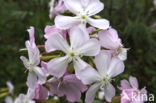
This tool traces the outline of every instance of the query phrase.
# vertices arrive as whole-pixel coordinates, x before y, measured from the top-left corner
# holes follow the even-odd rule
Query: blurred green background
[[[114,83],[116,86],[120,84],[120,79],[128,79],[129,75],[135,76],[139,79],[140,88],[146,87],[149,93],[152,93],[156,95],[156,25],[154,28],[152,25],[156,20],[156,9],[154,9],[153,0],[101,0],[105,3],[105,8],[99,15],[109,20],[110,20],[112,27],[118,30],[119,36],[121,37],[125,47],[130,48],[128,52],[128,58],[126,62],[125,61],[126,68],[124,73],[118,77]],[[29,40],[27,30],[31,26],[35,27],[36,44],[43,44],[45,40],[43,36],[44,32],[44,28],[47,24],[52,26],[54,21],[49,19],[49,8],[48,6],[49,0],[0,0],[0,88],[6,87],[6,81],[11,81],[15,86],[15,91],[14,93],[16,97],[20,93],[26,93],[26,86],[25,84],[27,75],[24,73],[25,69],[22,63],[19,58],[21,54],[18,50],[25,47],[25,40]],[[2,102],[0,99],[0,103]],[[118,94],[119,96],[119,89]]]

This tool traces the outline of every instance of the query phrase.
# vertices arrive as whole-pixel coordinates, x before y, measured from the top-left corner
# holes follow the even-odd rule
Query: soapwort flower
[[[73,17],[71,16],[66,16],[60,15],[56,16],[55,21],[56,28],[57,27],[61,29],[68,29],[75,25],[81,24],[85,26],[86,26],[86,23],[88,23],[93,26],[101,29],[107,29],[109,26],[109,21],[105,19],[94,19],[90,17],[98,13],[102,10],[104,9],[104,4],[98,0],[64,0],[64,5],[65,3],[66,8],[74,14],[77,15]]]
[[[83,69],[86,65],[87,67],[87,63],[80,59],[80,56],[96,56],[100,51],[100,45],[98,40],[96,39],[90,39],[88,33],[84,31],[81,27],[75,27],[71,29],[69,34],[70,42],[70,47],[69,45],[65,39],[58,33],[56,33],[50,36],[47,40],[47,44],[51,47],[57,49],[55,50],[60,50],[64,52],[65,54],[65,56],[63,57],[53,58],[55,59],[50,60],[47,64],[48,69],[50,74],[54,76],[59,78],[63,76],[69,63],[73,61],[74,67],[76,74],[78,73],[80,69]]]
[[[106,49],[107,49],[112,52],[112,56],[117,56],[120,60],[124,60],[123,61],[127,59],[127,52],[128,48],[124,48],[123,44],[122,44],[121,40],[118,36],[118,34],[116,30],[112,28],[107,29],[109,30],[104,30],[99,32],[98,34],[100,41],[100,43],[102,46],[103,47]]]
[[[110,82],[114,79],[111,79],[120,74],[124,71],[124,65],[122,61],[115,57],[112,58],[110,52],[101,51],[95,58],[94,62],[97,68],[97,72],[95,69],[90,66],[89,66],[84,69],[80,71],[79,76],[80,80],[85,84],[93,84],[88,90],[86,94],[86,97],[85,102],[88,103],[92,103],[96,94],[96,93],[99,89],[104,92],[105,99],[109,102],[111,102],[111,100],[115,95],[115,89],[111,83]]]
[[[28,30],[29,32],[30,38],[30,42],[28,39],[28,42],[27,40],[25,44],[28,51],[28,53],[29,61],[26,57],[22,56],[19,58],[23,61],[24,65],[27,69],[28,70],[29,70],[28,78],[27,79],[27,83],[26,83],[28,87],[32,88],[30,89],[35,89],[35,88],[37,85],[38,79],[42,85],[44,82],[45,84],[46,78],[42,69],[42,67],[41,69],[38,65],[40,64],[40,53],[37,47],[36,46],[34,36],[34,28],[32,27]]]

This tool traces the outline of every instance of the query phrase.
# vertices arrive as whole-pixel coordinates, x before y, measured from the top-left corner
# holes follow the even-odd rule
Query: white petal
[[[35,89],[28,88],[27,94],[26,94],[29,99],[33,99],[35,96]]]
[[[77,17],[65,16],[59,15],[57,16],[56,16],[55,20],[55,24],[57,28],[66,30],[67,29],[68,29],[76,25],[80,24],[80,17],[75,16]]]
[[[122,73],[123,72],[125,67],[123,61],[122,61],[115,57],[112,58],[107,74],[111,77],[111,78],[116,76]]]
[[[70,30],[70,39],[71,47],[76,48],[78,48],[80,46],[88,40],[89,40],[89,35],[86,30],[87,29],[81,26],[77,26],[79,27],[74,27],[71,29]]]
[[[111,53],[105,51],[101,51],[100,54],[99,54],[95,57],[94,62],[97,68],[99,73],[104,76],[106,73],[109,67],[109,66],[111,59]]]
[[[121,50],[118,56],[120,60],[124,60],[123,61],[127,59],[127,50],[129,50],[125,48],[121,48]]]
[[[89,40],[85,43],[76,51],[80,52],[78,53],[85,56],[96,56],[100,51],[100,45],[98,40],[96,39],[91,39]]]
[[[81,11],[83,10],[81,2],[81,0],[64,0],[64,3],[67,9],[72,12],[72,13],[77,14]]]
[[[26,83],[29,88],[34,89],[36,88],[37,82],[37,75],[33,72],[29,72],[27,79],[27,82]]]
[[[20,59],[22,60],[25,67],[25,68],[29,69],[29,62],[27,58],[23,56],[21,56]]]
[[[102,100],[104,99],[104,95],[105,95],[104,91],[100,91],[99,93],[98,91],[98,97],[101,101]]]
[[[87,18],[88,23],[93,26],[100,29],[108,29],[110,25],[109,21],[105,19],[97,19]]]
[[[138,89],[139,85],[138,87],[138,81],[136,77],[130,76],[129,81],[132,87]]]
[[[40,53],[37,47],[35,46],[36,47],[32,47],[29,41],[26,41],[26,44],[25,42],[28,52],[30,64],[31,63],[34,65],[38,65],[40,62]]]
[[[111,102],[112,99],[115,95],[115,89],[112,84],[108,82],[104,89],[105,97],[108,102]]]
[[[66,56],[64,57],[62,57],[53,59],[47,63],[48,70],[50,74],[55,76],[59,78],[63,76],[66,70],[68,65],[68,61]]]
[[[78,75],[80,71],[81,70],[87,67],[88,66],[90,65],[88,64],[84,61],[82,60],[78,57],[73,61],[74,63],[74,65],[75,73],[77,77],[78,78],[79,78]]]
[[[55,48],[56,50],[60,50],[66,53],[68,53],[69,49],[69,46],[66,40],[58,33],[54,33],[54,34],[50,36],[47,40],[47,45],[51,47],[51,48]]]
[[[93,101],[95,97],[96,93],[100,87],[101,86],[97,83],[96,83],[92,85],[88,90],[86,94],[85,102],[88,103],[93,103]]]
[[[7,96],[5,99],[5,103],[13,103],[13,100],[11,96]]]
[[[90,16],[94,15],[98,13],[104,9],[104,4],[98,0],[90,0],[88,5],[85,11],[87,12],[88,11],[89,16]]]
[[[34,71],[37,75],[40,82],[40,84],[44,84],[46,81],[46,77],[42,69],[42,68],[36,66],[35,68],[34,66]]]
[[[100,76],[98,72],[93,68],[88,66],[88,67],[85,68],[78,73],[79,76],[78,76],[81,81],[85,84],[89,84],[100,81]]]

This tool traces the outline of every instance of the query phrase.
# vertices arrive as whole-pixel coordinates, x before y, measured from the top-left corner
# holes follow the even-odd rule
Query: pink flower
[[[51,0],[50,4],[49,2],[50,8],[49,15],[50,19],[55,18],[53,17],[59,14],[64,13],[64,12],[66,9],[65,4],[64,6],[64,1],[63,0],[59,0],[57,4],[56,5],[55,7],[55,0]]]
[[[110,52],[101,51],[95,58],[94,62],[96,66],[97,70],[93,68],[90,66],[86,67],[85,69],[81,70],[78,77],[79,77],[81,81],[85,84],[93,84],[88,90],[86,94],[86,97],[85,102],[88,103],[92,103],[96,94],[96,93],[99,89],[104,92],[105,99],[109,102],[111,102],[112,99],[115,95],[115,89],[111,83],[112,79],[113,78],[120,74],[124,71],[124,66],[123,62],[118,59],[115,57],[112,58]]]
[[[81,59],[80,56],[96,56],[100,51],[100,45],[98,40],[96,39],[90,39],[88,33],[84,31],[85,30],[80,27],[75,27],[71,29],[70,30],[69,36],[70,42],[70,46],[67,41],[67,40],[62,37],[59,33],[56,33],[50,36],[46,41],[48,45],[52,48],[56,48],[56,50],[59,50],[64,52],[65,54],[66,55],[62,57],[58,57],[53,59],[49,61],[47,65],[49,73],[54,76],[59,78],[63,76],[65,72],[68,65],[68,63],[73,62],[76,75],[79,71],[79,70],[84,69],[88,64]]]
[[[131,76],[130,75],[129,82],[126,80],[122,80],[121,83],[121,87],[119,87],[121,91],[122,89],[121,98],[121,103],[133,103],[131,102],[136,103],[145,103],[143,102],[147,100],[147,92],[145,88],[144,88],[140,90],[138,88],[138,82],[136,78]]]
[[[79,100],[80,100],[81,95],[81,91],[82,92],[86,91],[87,87],[78,79],[76,77],[74,74],[67,74],[69,75],[64,75],[63,77],[59,79],[53,78],[50,80],[51,86],[50,91],[52,95],[56,94],[60,97],[61,96],[66,96],[67,100],[71,102],[75,102]]]
[[[61,34],[66,40],[67,30],[62,30],[55,27],[57,26],[48,26],[50,25],[46,26],[44,32],[45,32],[44,37],[47,39],[52,35],[56,33],[57,33]],[[45,44],[45,48],[47,52],[50,52],[55,50],[55,48],[51,48],[47,43],[46,41]]]
[[[39,82],[35,91],[35,95],[34,99],[39,100],[48,100],[49,93],[48,89],[41,85],[40,84]]]
[[[86,23],[88,23],[93,26],[101,29],[107,29],[109,26],[109,21],[105,19],[94,19],[90,17],[98,13],[102,10],[104,9],[104,4],[98,0],[64,0],[65,7],[74,14],[77,15],[73,17],[71,16],[64,16],[60,15],[56,16],[55,21],[56,28],[57,27],[61,29],[68,29],[72,27],[74,25],[78,25],[80,24],[86,26]]]
[[[42,69],[42,67],[41,69],[38,65],[40,64],[40,53],[37,47],[36,46],[34,38],[34,29],[32,26],[31,29],[27,30],[29,31],[30,41],[29,40],[25,42],[26,46],[26,47],[28,51],[28,53],[29,61],[26,57],[22,56],[19,58],[23,61],[24,65],[27,69],[28,70],[29,70],[28,78],[27,79],[27,83],[26,83],[29,88],[34,89],[35,89],[37,85],[37,81],[39,80],[41,84],[45,83],[46,79],[46,77]]]
[[[117,56],[120,60],[126,60],[127,58],[127,51],[128,49],[123,47],[122,42],[121,44],[121,40],[118,36],[118,34],[116,30],[111,28],[107,29],[109,30],[104,30],[99,32],[98,34],[100,41],[100,42],[102,46],[103,47],[110,50],[111,51],[113,56]]]

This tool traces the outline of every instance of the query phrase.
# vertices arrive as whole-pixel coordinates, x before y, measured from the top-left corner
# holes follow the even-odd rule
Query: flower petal
[[[28,51],[29,58],[29,62],[34,65],[38,65],[40,62],[40,53],[39,49],[35,46],[36,47],[32,47],[29,41],[26,41],[25,44]]]
[[[27,82],[26,83],[29,88],[34,89],[36,88],[37,84],[37,75],[33,72],[29,72],[27,79]]]
[[[109,67],[109,66],[111,59],[111,53],[105,51],[101,51],[100,54],[99,54],[95,57],[94,62],[97,68],[97,69],[100,74],[101,76],[102,74],[102,76],[106,74],[107,70]]]
[[[70,39],[71,47],[76,48],[80,47],[82,44],[89,40],[89,34],[85,31],[87,30],[83,30],[86,29],[81,26],[76,27],[78,26],[74,27],[71,29],[70,28],[70,33],[69,33],[70,35]]]
[[[42,69],[42,68],[36,66],[35,68],[34,66],[34,71],[37,75],[40,82],[40,84],[44,84],[46,81],[46,77]]]
[[[11,96],[7,96],[5,99],[5,103],[14,103],[12,97]]]
[[[58,33],[54,33],[54,34],[50,36],[47,40],[47,45],[52,48],[55,48],[56,50],[60,50],[66,53],[68,53],[69,47],[69,46],[66,40]]]
[[[123,61],[127,59],[127,50],[129,49],[125,48],[121,48],[121,50],[118,56],[120,60],[124,60]]]
[[[65,16],[60,15],[56,16],[55,20],[55,24],[57,28],[61,29],[65,29],[63,30],[68,29],[76,25],[80,24],[80,18],[76,16],[77,17]],[[75,2],[75,1],[74,0],[74,2]]]
[[[112,84],[108,82],[105,88],[104,89],[105,97],[108,102],[111,102],[112,99],[115,95],[115,89]]]
[[[87,7],[85,11],[88,12],[89,16],[90,16],[94,15],[98,13],[104,9],[104,4],[98,0],[90,0]]]
[[[109,30],[103,30],[98,33],[101,45],[105,48],[110,49],[114,49],[112,50],[119,48],[119,46],[122,46],[121,41],[118,36],[118,34],[116,30],[111,28],[107,29]]]
[[[96,83],[92,85],[88,90],[86,94],[85,102],[88,103],[93,103],[93,101],[95,97],[97,91],[100,87],[100,84]]]
[[[67,56],[63,57],[61,57],[50,60],[47,64],[48,70],[50,74],[55,76],[59,78],[63,76],[66,71],[68,65]]]
[[[132,87],[138,89],[138,81],[136,77],[130,76],[129,81]]]
[[[78,51],[80,55],[89,56],[96,56],[100,51],[100,45],[98,40],[96,39],[91,39],[89,40],[82,45],[78,50]]]
[[[32,26],[31,25],[30,29],[27,30],[29,33],[30,44],[32,45],[36,45],[35,44],[34,31],[34,27]]]
[[[27,58],[23,56],[20,57],[20,58],[22,61],[25,67],[25,68],[29,69],[29,62]]]
[[[100,79],[100,75],[99,74],[94,68],[90,67],[87,67],[85,68],[78,73],[78,76],[81,81],[85,84],[90,84],[96,82],[98,82]],[[87,75],[88,74],[90,75]]]
[[[83,10],[81,2],[81,0],[64,0],[65,7],[70,11],[75,14],[77,14],[81,11]]]
[[[110,64],[109,68],[107,72],[108,75],[112,78],[122,73],[123,72],[125,67],[123,61],[122,61],[115,57],[113,57]]]
[[[108,29],[110,25],[109,21],[105,19],[97,19],[87,18],[88,23],[93,26],[100,29]]]
[[[121,88],[128,89],[130,89],[131,88],[130,83],[126,80],[121,80]]]

